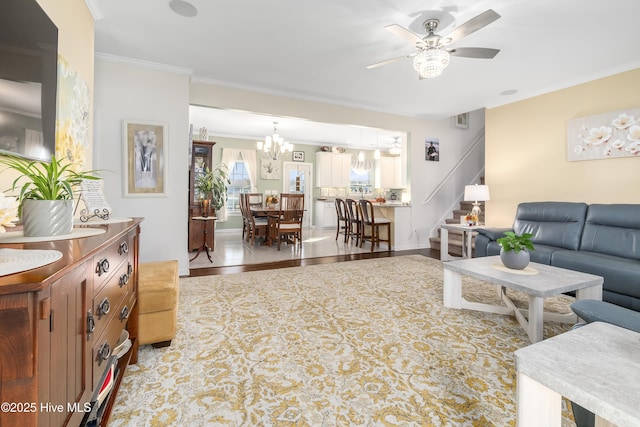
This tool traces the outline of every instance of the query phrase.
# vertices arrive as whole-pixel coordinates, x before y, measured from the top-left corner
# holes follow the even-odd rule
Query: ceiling
[[[635,68],[640,67],[640,3],[636,0],[534,0],[524,1],[502,0],[375,0],[361,1],[327,0],[314,2],[297,0],[188,0],[199,10],[196,17],[183,17],[171,11],[168,0],[87,0],[99,18],[96,22],[95,45],[97,55],[112,56],[188,69],[195,80],[286,96],[421,118],[444,118],[486,107],[490,108]],[[419,80],[409,58],[376,69],[365,69],[369,64],[414,52],[414,46],[384,29],[393,22],[423,35],[422,22],[429,18],[439,18],[440,25],[436,32],[443,35],[487,9],[495,10],[501,18],[449,47],[484,47],[500,49],[500,53],[492,60],[455,57],[438,78]],[[256,136],[270,134],[275,119],[284,138],[291,138],[286,118],[264,117]],[[231,135],[238,130],[224,129],[226,121],[218,119],[217,131]],[[353,138],[331,134],[335,141]]]

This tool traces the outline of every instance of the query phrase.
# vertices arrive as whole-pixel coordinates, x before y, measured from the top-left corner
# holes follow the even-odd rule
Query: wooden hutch
[[[212,169],[213,146],[217,143],[202,141],[192,141],[191,161],[189,175],[189,201],[188,212],[189,218],[188,237],[188,248],[189,252],[196,251],[203,246],[204,232],[204,227],[207,227],[207,245],[212,251],[214,248],[214,221],[200,221],[194,220],[191,218],[202,216],[202,209],[200,201],[200,196],[194,188],[194,183],[197,176],[202,172],[204,168]]]

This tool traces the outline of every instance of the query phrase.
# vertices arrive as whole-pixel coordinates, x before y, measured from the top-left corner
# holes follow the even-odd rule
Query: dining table
[[[267,235],[264,242],[260,245],[272,246],[272,242],[277,239],[277,221],[284,213],[288,211],[287,209],[281,209],[279,204],[268,204],[270,205],[256,206],[250,206],[250,213],[256,217],[267,217],[268,222],[267,231]],[[306,209],[302,210],[306,212]]]

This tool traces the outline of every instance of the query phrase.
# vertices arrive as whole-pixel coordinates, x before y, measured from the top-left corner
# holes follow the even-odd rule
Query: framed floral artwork
[[[274,160],[264,156],[261,160],[261,179],[270,180],[278,180],[282,178],[281,171],[281,167],[280,160]]]
[[[123,175],[124,197],[166,197],[166,183],[168,159],[167,152],[167,124],[160,122],[133,121],[123,120]]]
[[[568,161],[575,161],[630,157],[640,157],[640,107],[636,107],[569,120],[567,125]]]

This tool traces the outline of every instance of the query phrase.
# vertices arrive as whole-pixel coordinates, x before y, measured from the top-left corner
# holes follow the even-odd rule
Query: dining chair
[[[258,237],[266,239],[268,238],[267,234],[268,228],[268,219],[265,217],[257,217],[253,215],[248,211],[247,219],[248,223],[249,233],[247,238],[248,242],[250,240],[252,247],[255,243],[255,238]],[[248,206],[246,209],[248,210]]]
[[[249,193],[247,194],[249,201],[248,199],[248,204],[249,208],[254,207],[262,207],[264,203],[264,197],[262,193]]]
[[[284,210],[304,210],[304,193],[282,193],[280,196],[280,208]]]
[[[344,240],[345,244],[348,240],[349,234],[349,222],[347,216],[347,208],[345,200],[341,198],[336,198],[334,202],[336,211],[337,218],[336,235],[335,239],[337,240],[340,234],[344,234]]]
[[[355,199],[345,198],[346,207],[346,211],[348,224],[348,235],[351,240],[355,240],[355,245],[358,246],[362,235],[362,219],[358,207],[358,203]]]
[[[371,201],[364,199],[360,199],[359,202],[360,213],[362,218],[362,229],[363,231],[360,242],[360,247],[362,247],[365,240],[371,241],[371,251],[373,251],[375,246],[380,246],[380,242],[386,242],[388,246],[388,250],[391,251],[391,221],[386,218],[375,218],[373,203]],[[387,238],[382,240],[380,230],[381,227],[387,227]],[[370,230],[370,234],[366,236],[365,229],[368,226]]]
[[[279,251],[282,242],[282,238],[287,237],[286,241],[293,241],[294,244],[298,243],[301,247],[302,241],[302,223],[304,212],[304,193],[282,193],[280,196],[280,210],[278,214],[275,218],[271,217],[270,234],[270,238],[277,239]]]
[[[242,192],[239,197],[239,202],[242,219],[243,223],[242,236],[244,242],[245,237],[249,230],[249,222],[247,217],[249,213],[247,209],[247,200],[248,194]]]

